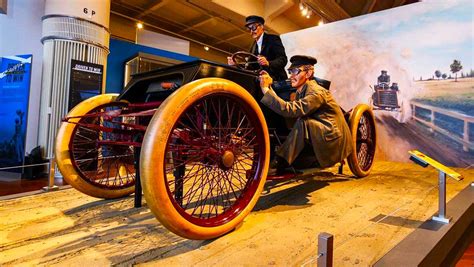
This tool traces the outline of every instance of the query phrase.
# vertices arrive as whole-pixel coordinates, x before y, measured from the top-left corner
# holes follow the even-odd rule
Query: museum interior
[[[113,0],[0,0],[0,165],[0,266],[107,266],[111,265],[190,266],[230,265],[243,266],[474,266],[474,1],[468,0]]]

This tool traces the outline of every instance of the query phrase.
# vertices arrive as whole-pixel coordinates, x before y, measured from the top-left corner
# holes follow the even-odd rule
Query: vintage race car
[[[251,70],[254,59],[246,53],[235,53],[234,57],[238,68],[201,60],[181,64],[136,75],[121,94],[104,94],[86,100],[74,107],[64,119],[57,136],[55,151],[57,164],[66,181],[80,192],[99,198],[117,198],[133,194],[137,175],[139,175],[147,205],[162,224],[178,235],[192,239],[211,239],[229,232],[242,222],[255,205],[267,179],[278,179],[282,177],[267,177],[271,152],[284,136],[285,129],[289,129],[281,118],[258,102],[263,97],[257,81],[258,74]],[[351,171],[358,177],[365,177],[370,171],[374,158],[376,143],[375,120],[371,109],[366,105],[360,104],[345,114],[351,132],[354,151],[347,159]],[[279,93],[290,97],[293,89],[287,87]]]

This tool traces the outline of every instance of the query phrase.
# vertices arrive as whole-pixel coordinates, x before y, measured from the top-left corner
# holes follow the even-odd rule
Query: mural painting
[[[376,158],[382,160],[408,162],[407,150],[418,149],[449,166],[467,167],[474,163],[474,57],[473,52],[474,42],[472,12],[474,4],[471,0],[458,0],[454,1],[426,1],[384,11],[303,30],[281,35],[288,55],[305,54],[317,57],[316,76],[331,81],[331,91],[340,105],[347,110],[359,103],[365,103],[373,107],[377,121],[378,141]]]

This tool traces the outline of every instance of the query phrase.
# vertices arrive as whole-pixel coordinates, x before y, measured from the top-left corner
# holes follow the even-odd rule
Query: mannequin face
[[[254,24],[250,24],[247,28],[249,29],[251,35],[254,40],[258,40],[259,37],[263,34],[264,30],[264,28],[262,24],[256,23],[252,23]]]
[[[303,67],[296,68],[300,71],[297,73],[298,71],[291,71],[290,73],[290,77],[291,85],[292,87],[297,89],[298,91],[302,89],[303,86],[309,78],[310,72],[306,70],[303,69]]]

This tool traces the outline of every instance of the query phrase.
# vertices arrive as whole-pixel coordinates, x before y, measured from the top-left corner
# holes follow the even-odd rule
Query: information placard
[[[75,60],[71,60],[70,90],[69,97],[69,103],[68,108],[70,110],[79,103],[84,100],[93,96],[98,95],[101,93],[103,78],[103,65],[94,64],[92,63]]]

